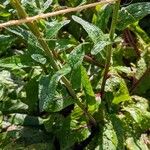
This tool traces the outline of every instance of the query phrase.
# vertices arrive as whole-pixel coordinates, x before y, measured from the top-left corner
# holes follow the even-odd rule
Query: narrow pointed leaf
[[[30,56],[26,55],[16,55],[14,56],[1,59],[0,60],[0,67],[7,68],[15,69],[29,67],[29,66],[33,66],[34,64]]]
[[[71,67],[75,69],[79,67],[77,66],[80,66],[82,63],[85,53],[83,47],[83,45],[86,43],[82,43],[84,44],[81,44],[74,48],[72,52],[70,54],[68,58],[68,62]]]
[[[86,70],[82,65],[81,67],[81,81],[85,95],[86,95],[87,104],[91,105],[94,104],[95,104],[95,97],[94,92],[92,88],[92,85],[91,84],[88,76]]]
[[[91,39],[94,43],[96,43],[102,40],[105,41],[107,41],[109,38],[108,34],[104,34],[98,27],[80,18],[76,16],[72,16],[73,20],[82,25],[82,26],[88,34]]]
[[[47,23],[47,26],[48,30],[46,32],[46,38],[49,39],[54,38],[57,34],[60,29],[64,26],[68,24],[70,21],[69,20],[65,20],[61,22],[59,22],[55,21],[50,23]]]
[[[119,104],[121,102],[126,101],[131,99],[131,97],[130,97],[128,89],[124,80],[120,78],[120,83],[119,88],[117,92],[114,92],[114,98],[112,102],[115,104]]]
[[[141,2],[143,3],[138,3],[130,4],[130,5],[126,7],[122,7],[122,8],[119,14],[119,18],[118,20],[117,27],[119,30],[123,30],[124,29],[129,25],[135,22],[136,22],[141,19],[145,16],[149,14],[150,14],[150,2]]]
[[[113,42],[107,41],[98,41],[100,42],[96,43],[91,51],[91,54],[94,55],[95,55],[102,51],[105,47],[106,46],[112,43]]]
[[[45,63],[46,65],[46,61],[47,61],[45,57],[40,54],[32,54],[31,56],[33,60],[34,60],[39,63],[44,65]]]
[[[65,100],[62,96],[57,93],[57,87],[58,83],[62,76],[66,75],[67,74],[71,71],[71,68],[69,66],[65,66],[60,70],[58,71],[51,77],[50,81],[48,78],[45,80],[42,79],[40,83],[40,88],[39,86],[40,94],[39,96],[40,100],[40,111],[46,110],[47,111],[51,112],[55,112],[64,108],[72,103],[72,102],[69,98],[68,102],[66,97]]]

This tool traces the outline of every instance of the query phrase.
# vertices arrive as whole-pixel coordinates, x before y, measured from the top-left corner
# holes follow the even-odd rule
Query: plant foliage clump
[[[126,150],[146,150],[150,149],[150,109],[149,105],[150,97],[150,33],[147,25],[150,21],[146,19],[150,14],[150,2],[137,0],[130,2],[117,0],[111,3],[100,3],[95,7],[75,12],[58,15],[49,18],[37,20],[20,25],[0,28],[0,149],[9,150],[15,149],[56,150]],[[1,0],[0,5],[0,23],[18,19],[24,19],[28,16],[33,16],[44,13],[52,12],[69,7],[74,7],[84,5],[95,2],[94,0],[68,0],[64,1],[58,0]]]

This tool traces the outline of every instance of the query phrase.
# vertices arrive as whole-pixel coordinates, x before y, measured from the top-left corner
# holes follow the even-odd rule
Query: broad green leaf
[[[121,103],[119,102],[127,101],[131,99],[129,93],[128,89],[124,80],[124,79],[121,78],[116,76],[112,76],[112,77],[108,79],[106,83],[106,88],[104,89],[108,92],[111,92],[112,93],[114,98],[113,97],[112,103],[117,104]]]
[[[47,23],[47,27],[48,29],[46,31],[46,39],[51,39],[55,37],[60,29],[64,26],[68,24],[70,21],[69,20],[65,20],[61,22],[56,21],[48,23],[47,21],[46,25]]]
[[[118,72],[116,73],[124,73],[128,75],[129,76],[133,76],[134,75],[134,71],[129,67],[123,66],[117,66],[113,68]]]
[[[146,70],[147,69],[147,65],[144,58],[142,56],[142,59],[141,57],[137,63],[136,74],[135,75],[136,79],[138,79],[139,80],[142,76]]]
[[[47,111],[56,112],[60,111],[70,105],[74,103],[74,101],[70,96],[66,97],[68,96],[64,97],[63,95],[56,92],[55,95],[55,97],[48,102],[50,103],[48,103],[44,106]],[[65,92],[67,92],[66,90]]]
[[[135,76],[138,81],[137,80],[138,84],[134,87],[134,93],[143,94],[148,95],[146,94],[150,89],[150,85],[149,87],[150,83],[150,60],[149,62],[150,58],[150,52],[148,48],[148,50],[146,49],[142,54],[142,58],[138,60],[140,61],[137,62],[136,72]]]
[[[14,113],[16,114],[11,114],[9,119],[7,120],[12,124],[18,125],[33,126],[38,126],[43,124],[43,122],[42,118],[33,116],[29,116],[26,114],[20,114]]]
[[[49,116],[45,119],[44,118],[43,123],[47,132],[54,132],[55,134],[56,130],[59,130],[59,126],[60,126],[64,119],[64,118],[61,114],[57,113],[54,114]]]
[[[79,142],[87,138],[90,133],[88,129],[87,127],[86,129],[86,121],[85,116],[81,109],[79,107],[75,107],[72,111],[71,115],[66,118],[65,118],[61,115],[57,113],[57,114],[52,115],[48,118],[44,120],[44,124],[46,128],[49,132],[53,132],[57,137],[59,139],[60,145],[61,148],[59,149],[65,150],[69,149],[68,150],[73,148],[72,146],[77,142]]]
[[[8,130],[9,131],[0,133],[0,141],[4,141],[1,144],[1,148],[5,150],[10,150],[8,149],[15,150],[34,150],[32,149],[36,150],[38,149],[42,150],[49,149],[53,149],[52,145],[53,137],[51,134],[48,134],[43,131],[40,129],[32,127],[23,127],[11,125],[8,129]],[[14,141],[15,139],[15,143]]]
[[[1,101],[0,105],[0,109],[2,112],[7,114],[12,113],[17,113],[15,112],[20,113],[27,113],[28,107],[27,105],[19,100],[14,100],[6,99],[2,101]]]
[[[70,99],[70,97],[68,101],[67,102],[67,98],[61,97],[63,96],[58,94],[60,93],[57,93],[57,87],[58,83],[62,76],[66,75],[67,74],[71,71],[71,68],[68,66],[64,66],[61,70],[57,71],[51,78],[49,81],[49,79],[45,79],[48,81],[44,81],[42,78],[39,89],[40,91],[40,96],[39,94],[40,102],[40,111],[46,110],[47,111],[51,112],[55,112],[60,110],[66,107],[72,103],[73,103]]]
[[[77,68],[72,70],[71,73],[71,82],[73,89],[80,89],[81,87],[81,66],[80,66]]]
[[[84,114],[80,108],[75,106],[75,107],[72,111],[71,115],[64,119],[64,117],[63,117],[58,114],[54,115],[56,116],[53,122],[53,128],[52,126],[53,132],[57,137],[59,139],[60,145],[61,148],[59,149],[66,150],[73,149],[73,147],[76,142],[80,142],[87,138],[89,136],[90,132],[88,128],[86,126],[86,118]],[[51,124],[52,119],[48,121],[50,122],[46,124]]]
[[[134,106],[135,107],[125,107],[123,110],[127,111],[133,119],[142,130],[148,130],[150,127],[150,112],[146,111],[147,110],[144,111]]]
[[[42,76],[40,80],[39,81],[39,96],[38,94],[39,100],[39,109],[41,113],[43,111],[43,107],[44,103],[47,99],[47,96],[49,92],[49,88],[48,90],[49,86],[48,88],[50,82],[50,78],[52,77],[49,76]]]
[[[87,74],[86,70],[82,65],[81,68],[81,81],[83,88],[86,98],[86,101],[88,105],[92,105],[95,104],[96,100],[95,101],[95,96],[92,86],[90,82],[89,77]]]
[[[28,38],[28,33],[29,35],[28,31],[18,26],[17,28],[15,27],[7,28],[8,31],[16,36],[18,36],[20,38],[21,37],[23,39],[27,40]]]
[[[0,17],[10,17],[11,15],[11,13],[5,12],[1,12],[0,15]]]
[[[112,123],[114,131],[115,131],[117,138],[117,149],[120,150],[124,150],[125,148],[124,141],[125,143],[125,132],[126,130],[124,126],[123,127],[123,122],[122,121],[119,117],[118,115],[114,114],[110,114],[110,119]]]
[[[102,145],[103,148],[102,149],[106,150],[107,149],[112,150],[116,150],[117,144],[118,140],[117,142],[117,137],[116,133],[113,128],[112,124],[108,122],[104,128],[103,137],[103,147]]]
[[[114,92],[114,98],[112,102],[112,103],[117,104],[119,104],[121,102],[130,100],[131,98],[129,94],[129,92],[125,82],[123,79],[120,79],[120,83],[118,91]]]
[[[45,63],[46,65],[46,60],[47,62],[46,58],[39,54],[32,54],[31,56],[33,60],[34,60],[39,63],[44,65]]]
[[[0,71],[0,84],[3,85],[8,86],[10,88],[11,87],[15,88],[17,85],[16,85],[11,77],[12,74],[8,71],[7,70],[4,70]]]
[[[147,93],[150,89],[150,85],[149,87],[150,83],[150,68],[148,68],[143,75],[142,78],[141,77],[138,85],[137,85],[134,91],[134,93],[142,94],[146,94],[146,91]]]
[[[135,106],[141,110],[141,111],[145,111],[149,110],[149,101],[143,97],[137,96],[138,95],[133,95],[132,97],[132,101],[136,102],[132,105],[137,105]]]
[[[90,134],[88,129],[86,128],[77,128],[77,124],[75,129],[70,130],[70,124],[73,123],[75,122],[72,122],[77,120],[72,120],[66,119],[62,124],[62,125],[59,132],[57,132],[57,136],[60,142],[60,146],[62,150],[67,150],[72,149],[72,148],[76,142],[80,142],[88,137],[89,133]],[[70,122],[71,120],[71,123]]]
[[[145,16],[149,14],[150,14],[150,2],[141,2],[143,3],[138,3],[130,4],[130,5],[126,7],[122,7],[121,11],[119,12],[119,16],[117,26],[118,29],[121,30],[125,29],[127,26],[135,22],[136,22],[141,19]]]
[[[105,5],[101,7],[100,5],[101,8],[100,9],[98,5],[96,8],[96,13],[93,18],[93,22],[103,31],[105,31],[106,30],[108,26],[109,18],[111,17],[112,11],[112,5],[108,4]]]
[[[1,54],[6,51],[7,51],[8,48],[10,48],[12,43],[12,42],[16,39],[9,35],[2,35],[1,33],[0,38],[0,54]]]
[[[0,60],[0,67],[14,69],[24,68],[34,66],[34,64],[30,56],[28,55],[16,55],[14,56],[1,59]]]
[[[107,41],[109,38],[108,34],[104,34],[98,27],[86,21],[85,21],[82,19],[76,16],[72,16],[73,20],[82,25],[82,26],[88,34],[91,39],[95,44],[99,42],[100,41]]]
[[[99,41],[99,42],[95,44],[91,51],[92,56],[93,55],[96,55],[106,47],[106,46],[111,44],[113,42],[107,41]]]
[[[120,139],[118,139],[116,131],[115,131],[111,121],[108,121],[108,119],[104,126],[101,135],[100,132],[98,137],[97,135],[98,141],[96,138],[95,141],[97,141],[97,143],[94,143],[94,140],[93,142],[93,144],[95,144],[95,145],[93,149],[98,150],[117,150],[117,146],[119,149],[119,145],[117,144],[119,144],[118,140]],[[92,145],[90,146],[91,148],[92,149]]]
[[[24,100],[24,104],[25,102],[28,106],[28,110],[30,113],[34,113],[38,112],[38,99],[39,101],[38,96],[38,84],[37,80],[38,76],[35,76],[35,77],[28,81],[27,83],[24,87],[24,88],[26,92],[26,99]]]
[[[71,41],[70,39],[58,39],[56,42],[55,50],[57,50],[57,52],[62,52],[73,47],[75,47],[75,45],[76,43]]]
[[[78,68],[78,65],[79,67],[82,63],[85,53],[83,48],[84,44],[86,44],[87,43],[83,43],[83,44],[81,44],[74,48],[73,50],[70,54],[68,58],[68,62],[70,66],[74,69]]]
[[[43,5],[42,12],[46,11],[50,6],[52,4],[53,0],[46,0],[44,4]]]
[[[136,138],[132,136],[133,137],[128,137],[126,140],[126,148],[129,150],[149,150],[148,145],[147,145],[142,137],[139,138],[141,139],[136,139]],[[148,140],[148,137],[147,138]]]

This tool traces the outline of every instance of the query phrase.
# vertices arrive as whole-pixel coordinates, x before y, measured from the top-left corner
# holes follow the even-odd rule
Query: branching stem
[[[33,33],[38,40],[39,43],[42,47],[44,51],[49,57],[49,58],[51,65],[55,71],[58,71],[60,68],[57,64],[55,60],[56,56],[55,58],[55,53],[52,51],[50,49],[47,43],[44,39],[42,35],[39,30],[37,25],[36,22],[28,22],[26,23],[31,32]],[[87,117],[88,121],[94,123],[92,124],[96,124],[96,122],[94,118],[88,113],[90,112],[87,112],[86,108],[80,101],[77,97],[76,94],[72,88],[70,83],[68,79],[67,79],[64,75],[61,79],[64,84],[68,90],[70,94],[74,99],[76,104],[81,108]],[[21,5],[19,1],[17,0],[11,0],[12,5],[15,7],[18,13],[18,16],[21,18],[26,18],[28,16],[24,9]]]

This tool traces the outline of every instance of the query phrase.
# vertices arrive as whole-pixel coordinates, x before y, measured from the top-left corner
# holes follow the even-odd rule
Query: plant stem
[[[47,13],[41,14],[39,14],[35,16],[24,18],[23,18],[19,20],[12,20],[4,23],[0,23],[0,28],[2,28],[14,25],[19,25],[24,23],[36,21],[37,20],[46,18],[55,16],[69,13],[73,12],[82,11],[84,9],[86,9],[94,7],[101,4],[102,5],[110,3],[114,3],[116,1],[114,0],[102,0],[99,2],[93,3],[81,6],[70,8],[57,11]],[[13,1],[15,0],[10,0]]]
[[[101,90],[102,98],[104,97],[105,86],[109,70],[111,64],[112,52],[113,54],[112,49],[112,44],[107,46],[107,51],[106,62],[104,74],[102,82]],[[118,15],[120,4],[120,0],[117,0],[115,4],[114,3],[113,12],[112,21],[110,30],[109,35],[110,39],[113,44],[114,41],[114,35],[117,21],[118,17]]]
[[[38,41],[42,47],[45,53],[49,56],[51,65],[55,71],[58,71],[60,68],[57,64],[55,60],[56,56],[56,54],[52,51],[50,49],[47,43],[44,39],[42,35],[39,30],[37,25],[36,22],[30,22],[26,23],[28,27],[38,40]],[[70,94],[74,99],[76,104],[81,108],[86,115],[88,119],[88,121],[94,123],[92,124],[96,124],[96,122],[94,118],[88,113],[85,106],[80,101],[77,97],[74,91],[71,86],[70,82],[68,80],[64,75],[61,79],[64,84],[68,90]],[[28,16],[24,9],[21,5],[19,1],[17,0],[11,0],[12,5],[15,7],[18,13],[18,15],[20,18],[24,18],[28,17]]]

